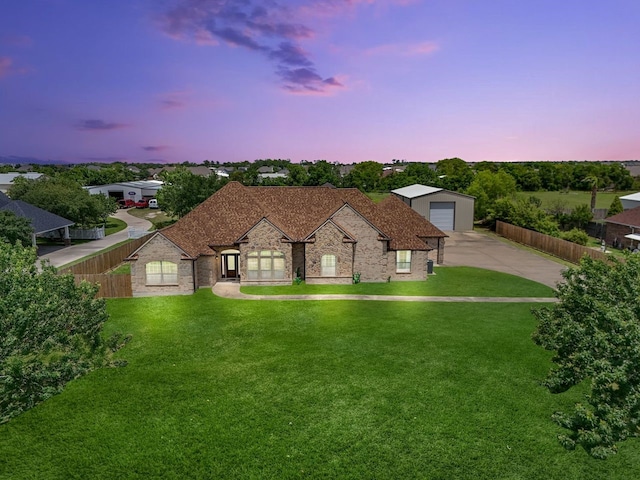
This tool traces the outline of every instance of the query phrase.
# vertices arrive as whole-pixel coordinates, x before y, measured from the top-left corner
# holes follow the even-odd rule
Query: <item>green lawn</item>
[[[538,197],[542,200],[544,208],[548,208],[555,202],[560,201],[564,203],[567,208],[573,208],[583,204],[590,205],[591,201],[591,192],[587,191],[551,192],[541,191],[535,192],[519,192],[518,195],[528,198],[532,196]],[[632,193],[636,193],[633,191],[625,191],[623,192],[598,192],[596,198],[596,208],[609,208],[612,202],[616,196],[620,197]]]
[[[127,228],[127,223],[117,218],[113,217],[109,217],[106,224],[105,229],[105,234],[108,235],[121,231]]]
[[[511,297],[553,297],[553,291],[550,287],[519,277],[498,272],[472,267],[435,267],[435,275],[429,276],[428,281],[377,283],[361,283],[353,285],[309,285],[305,284],[286,286],[241,286],[242,293],[258,295],[348,294],[373,295],[450,296]]]
[[[207,289],[190,296],[109,300],[110,317],[106,334],[118,330],[133,334],[132,342],[117,354],[130,363],[126,367],[100,370],[69,384],[64,392],[0,427],[0,479],[195,479],[228,478],[272,479],[317,478],[366,479],[640,479],[640,445],[636,439],[622,444],[619,454],[606,461],[593,460],[580,450],[566,452],[555,439],[560,429],[550,421],[551,413],[578,400],[576,394],[553,396],[538,384],[550,365],[550,355],[533,344],[530,337],[535,325],[528,304],[413,303],[336,301],[324,302],[241,301],[216,298]]]

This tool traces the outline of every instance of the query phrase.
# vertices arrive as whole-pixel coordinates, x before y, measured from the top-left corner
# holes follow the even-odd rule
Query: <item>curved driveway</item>
[[[102,239],[74,245],[66,247],[60,247],[55,250],[39,256],[39,260],[48,260],[50,264],[56,267],[62,266],[97,252],[128,239],[128,232],[129,228],[133,228],[139,231],[146,231],[150,229],[152,225],[150,221],[130,215],[127,210],[120,209],[112,216],[126,222],[128,227],[121,231],[108,236]]]

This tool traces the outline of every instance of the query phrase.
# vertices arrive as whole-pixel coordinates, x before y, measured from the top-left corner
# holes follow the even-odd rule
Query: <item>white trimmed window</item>
[[[411,250],[397,250],[396,253],[396,273],[411,273]]]
[[[153,261],[146,264],[146,285],[178,285],[178,267],[176,263],[165,261]]]
[[[247,257],[247,276],[249,280],[259,280],[284,279],[285,262],[284,253],[277,251],[264,250],[257,252],[250,252]]]
[[[336,255],[323,255],[321,258],[321,276],[325,276],[332,277],[336,276]]]

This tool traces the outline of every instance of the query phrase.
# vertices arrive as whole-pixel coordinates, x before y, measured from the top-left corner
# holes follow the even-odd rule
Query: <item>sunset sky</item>
[[[166,162],[236,161],[286,157],[292,161],[324,159],[344,163],[401,160],[429,162],[456,156],[468,161],[640,159],[640,0],[137,0],[1,0],[0,5],[0,163],[22,163],[36,160],[73,163],[97,161]]]

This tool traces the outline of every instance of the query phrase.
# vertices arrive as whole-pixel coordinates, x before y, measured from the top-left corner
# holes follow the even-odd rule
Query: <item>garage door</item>
[[[430,205],[430,222],[438,228],[442,230],[454,230],[454,222],[455,202],[432,202]]]

